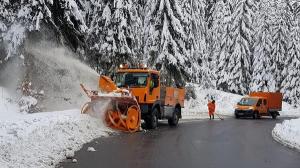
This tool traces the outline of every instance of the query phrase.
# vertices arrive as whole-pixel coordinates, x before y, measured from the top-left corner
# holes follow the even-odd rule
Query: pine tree
[[[284,99],[290,103],[294,105],[298,105],[296,104],[299,103],[300,99],[300,27],[300,23],[298,18],[300,14],[300,5],[299,3],[294,1],[290,1],[287,5],[289,6],[289,22],[291,25],[288,47],[288,51],[287,58],[284,63],[284,74],[287,74],[281,85],[282,85],[282,89],[281,90],[284,94]]]
[[[213,86],[212,77],[209,70],[209,63],[208,56],[206,39],[207,29],[207,25],[205,21],[205,1],[203,0],[196,1],[192,0],[185,0],[180,4],[183,11],[182,11],[184,18],[184,23],[188,23],[184,25],[185,31],[188,36],[187,43],[188,53],[197,61],[192,62],[193,72],[191,76],[192,81],[200,83],[204,87],[209,87]]]
[[[282,0],[278,1],[273,1],[274,12],[271,16],[273,17],[272,36],[272,49],[271,53],[272,61],[271,70],[273,73],[276,83],[276,90],[280,90],[281,89],[281,85],[283,80],[286,75],[283,70],[284,69],[284,65],[285,59],[287,55],[287,51],[288,43],[287,45],[288,38],[287,7],[286,3]]]
[[[211,46],[213,58],[215,61],[216,66],[214,71],[217,77],[215,78],[217,79],[216,84],[218,89],[224,90],[228,91],[228,79],[229,69],[228,65],[230,56],[230,49],[232,45],[232,34],[231,36],[232,29],[232,15],[231,6],[232,4],[228,1],[224,2],[220,0],[217,4],[217,8],[216,8],[214,13],[213,14],[214,22],[211,31],[213,35],[212,42],[213,40],[212,47]]]
[[[147,19],[145,23],[146,28],[145,29],[147,35],[146,44],[146,49],[145,54],[148,56],[149,64],[156,67],[160,70],[165,82],[170,83],[174,83],[177,85],[183,85],[185,80],[189,80],[192,73],[192,65],[193,59],[188,50],[187,41],[187,35],[184,28],[184,19],[182,15],[181,9],[179,8],[177,0],[153,0],[148,2],[147,6],[151,6],[151,9],[147,15]]]
[[[197,61],[199,69],[199,81],[202,86],[202,87],[207,88],[215,87],[215,81],[214,83],[215,78],[213,68],[214,61],[215,61],[209,51],[210,46],[209,33],[208,26],[209,28],[208,22],[205,21],[205,2],[204,0],[200,0],[198,1],[192,1],[192,18],[193,18],[192,22],[194,26],[195,27],[192,27],[193,32],[193,36],[195,39],[195,51],[194,57]]]
[[[95,66],[101,66],[102,68],[98,70],[105,74],[112,73],[120,63],[133,63],[134,61],[133,57],[135,54],[133,49],[135,41],[133,31],[138,29],[137,28],[133,29],[136,25],[137,13],[136,8],[131,0],[115,0],[113,1],[105,1],[102,7],[98,7],[95,9],[98,14],[97,18],[91,22],[90,27],[90,31],[88,37],[88,42],[92,53],[89,59],[93,60]]]
[[[274,77],[270,69],[271,61],[272,35],[271,37],[270,26],[272,22],[270,19],[270,12],[272,8],[270,8],[269,0],[263,0],[259,2],[259,9],[257,13],[256,14],[255,32],[256,36],[255,35],[254,51],[253,55],[254,55],[252,79],[251,82],[251,90],[254,91],[275,91],[275,83]]]
[[[232,92],[245,94],[249,90],[251,67],[251,53],[253,29],[252,24],[253,17],[254,13],[253,12],[254,4],[252,0],[241,0],[237,1],[234,7],[234,11],[232,17],[232,29],[233,43],[230,49],[232,50],[232,52],[228,64],[229,71],[228,72],[228,89]]]

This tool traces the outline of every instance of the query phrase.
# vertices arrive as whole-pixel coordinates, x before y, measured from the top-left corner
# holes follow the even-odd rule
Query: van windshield
[[[257,100],[258,99],[252,98],[243,98],[239,101],[241,102],[238,102],[238,105],[245,106],[251,106],[256,104]]]
[[[145,87],[147,84],[147,80],[148,74],[146,73],[118,73],[117,72],[115,81],[118,88],[119,87]]]

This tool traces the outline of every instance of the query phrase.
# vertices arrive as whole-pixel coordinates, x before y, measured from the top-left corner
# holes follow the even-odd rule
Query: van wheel
[[[235,118],[238,119],[241,117],[237,114],[235,114]]]
[[[172,118],[169,118],[168,120],[168,124],[171,126],[177,126],[179,121],[179,109],[177,108],[176,107],[173,113]]]
[[[275,113],[271,113],[272,119],[276,119],[277,118],[277,114]]]
[[[258,119],[259,117],[259,115],[257,111],[256,110],[253,114],[253,119]]]
[[[158,111],[156,107],[152,112],[147,118],[145,121],[146,123],[146,127],[149,129],[153,129],[157,128],[158,123],[158,119],[157,117]]]

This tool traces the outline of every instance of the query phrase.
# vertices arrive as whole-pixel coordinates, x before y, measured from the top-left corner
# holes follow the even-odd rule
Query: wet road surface
[[[258,120],[246,119],[238,119],[228,118],[222,121],[218,120],[212,121],[207,120],[186,122],[179,123],[179,126],[174,128],[170,127],[165,123],[159,125],[159,129],[155,130],[130,134],[126,134],[114,135],[110,137],[97,139],[90,143],[83,146],[81,150],[75,153],[75,157],[79,162],[73,163],[68,159],[56,167],[73,168],[155,168],[161,167],[188,168],[263,168],[300,168],[300,152],[287,148],[272,139],[271,132],[276,123],[284,121],[281,119],[274,120],[267,118]],[[91,146],[95,148],[97,152],[87,152],[87,148]]]

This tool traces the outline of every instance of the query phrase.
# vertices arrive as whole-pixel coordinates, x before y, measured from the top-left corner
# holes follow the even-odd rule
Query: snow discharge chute
[[[102,93],[95,91],[86,89],[82,84],[80,85],[83,90],[92,101],[85,103],[82,108],[81,113],[85,113],[99,118],[103,118],[108,126],[114,129],[129,132],[135,132],[139,130],[141,121],[141,111],[138,103],[136,99],[128,90],[124,89],[117,88],[115,84],[109,77],[105,76],[100,76],[99,83],[99,87]]]

